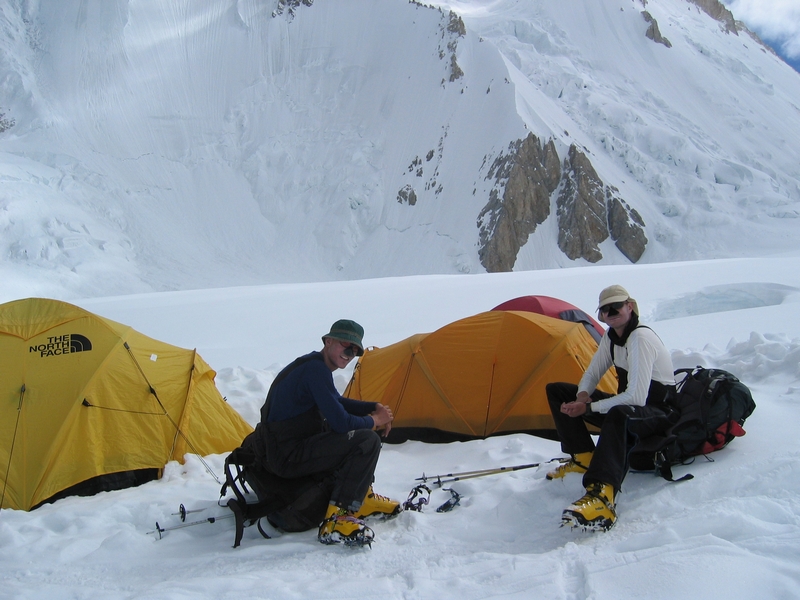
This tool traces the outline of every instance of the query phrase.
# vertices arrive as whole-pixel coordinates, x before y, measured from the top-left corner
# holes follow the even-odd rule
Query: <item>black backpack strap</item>
[[[689,473],[676,480],[673,476],[670,460],[665,455],[664,451],[658,451],[655,455],[654,462],[656,475],[661,477],[670,482],[675,483],[693,479],[693,475]]]

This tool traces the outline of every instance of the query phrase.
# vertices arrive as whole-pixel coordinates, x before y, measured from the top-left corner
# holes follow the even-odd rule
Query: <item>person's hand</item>
[[[383,430],[382,436],[386,437],[391,429],[391,423],[394,417],[392,411],[388,406],[377,403],[374,412],[370,415],[373,419],[373,421],[377,430]]]
[[[575,401],[567,403],[561,404],[561,412],[571,417],[579,417],[586,413],[586,409],[587,403],[576,399]]]

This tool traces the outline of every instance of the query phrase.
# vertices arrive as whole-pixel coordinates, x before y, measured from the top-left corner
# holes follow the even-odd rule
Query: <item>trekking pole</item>
[[[501,467],[481,470],[468,471],[431,476],[424,475],[416,480],[426,482],[429,480],[433,480],[434,485],[441,487],[443,484],[496,474],[534,468],[547,464],[555,462],[565,463],[569,461],[569,458],[556,458],[535,463],[505,467]]]
[[[204,519],[187,523],[183,522],[180,524],[168,527],[161,527],[157,521],[156,524],[156,530],[146,532],[149,534],[158,534],[158,540],[162,539],[163,533],[174,530],[198,525],[208,523],[213,523],[230,518],[234,518],[235,514],[228,514],[219,516],[211,517]]]

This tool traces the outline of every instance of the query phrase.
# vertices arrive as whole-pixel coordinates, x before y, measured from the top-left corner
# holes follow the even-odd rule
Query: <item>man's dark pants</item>
[[[272,472],[281,477],[294,478],[321,473],[334,473],[334,486],[330,502],[354,512],[358,510],[372,482],[381,447],[381,440],[376,432],[366,429],[360,429],[344,433],[325,432],[316,434],[302,440],[282,440],[283,443],[270,444],[267,454],[267,464]]]
[[[672,423],[667,414],[659,408],[651,406],[616,405],[605,414],[593,413],[579,417],[571,417],[561,412],[561,405],[576,400],[578,385],[567,383],[551,383],[546,386],[546,393],[563,452],[573,455],[586,452],[594,452],[590,465],[583,478],[584,487],[594,482],[611,484],[617,494],[629,469],[628,455],[638,439],[664,433]],[[600,428],[600,435],[596,446],[586,426],[587,422]],[[613,395],[596,390],[591,396],[593,401],[607,398]]]

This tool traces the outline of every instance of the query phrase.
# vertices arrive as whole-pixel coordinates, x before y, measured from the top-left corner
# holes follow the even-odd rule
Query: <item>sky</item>
[[[800,72],[800,2],[796,0],[722,0],[723,4],[729,8],[736,19],[742,21],[772,47],[790,64]]]

